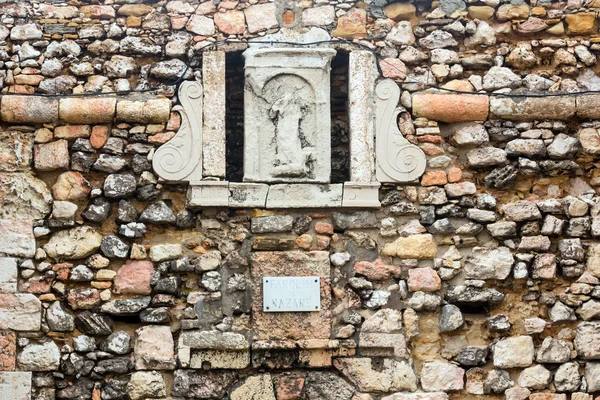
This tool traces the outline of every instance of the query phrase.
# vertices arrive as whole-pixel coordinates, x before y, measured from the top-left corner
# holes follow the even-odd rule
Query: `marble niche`
[[[330,64],[336,50],[328,48],[250,48],[243,53],[245,61],[244,131],[244,182],[300,182],[329,183],[331,167]]]
[[[211,51],[203,54],[203,81],[184,82],[179,89],[180,106],[173,109],[181,113],[182,125],[177,134],[152,155],[153,169],[165,182],[189,182],[187,207],[214,206],[277,208],[379,207],[379,188],[381,183],[413,182],[423,174],[426,162],[424,153],[405,139],[398,129],[397,123],[400,88],[393,80],[379,78],[375,59],[371,52],[362,50],[351,51],[349,57],[348,94],[349,150],[349,182],[331,183],[331,149],[330,76],[331,62],[337,51],[329,46],[291,46],[277,43],[303,40],[296,32],[281,31],[264,39],[262,44],[252,43],[243,54],[245,62],[244,115],[244,173],[242,182],[228,182],[225,177],[226,160],[225,115],[225,54],[220,51]],[[329,35],[323,30],[312,28],[304,40],[311,42],[329,40]]]

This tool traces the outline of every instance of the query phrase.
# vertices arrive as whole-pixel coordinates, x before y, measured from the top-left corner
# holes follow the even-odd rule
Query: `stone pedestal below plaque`
[[[252,302],[253,323],[255,340],[278,340],[329,339],[331,335],[331,305],[330,268],[329,253],[324,251],[302,252],[258,252],[252,254],[251,265],[252,287],[253,291]],[[321,312],[285,312],[273,313],[263,312],[263,277],[276,277],[279,276],[319,276],[321,280]]]

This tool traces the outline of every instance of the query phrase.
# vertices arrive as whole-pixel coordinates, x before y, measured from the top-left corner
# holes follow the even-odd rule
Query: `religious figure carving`
[[[308,110],[309,106],[301,96],[302,86],[297,86],[289,90],[276,100],[272,104],[269,110],[269,117],[273,122],[275,126],[276,147],[275,151],[276,155],[272,176],[287,177],[299,177],[306,176],[309,171],[309,166],[307,165],[311,158],[311,151],[309,146],[303,148],[301,138],[303,133],[301,125],[302,121]]]
[[[329,182],[331,165],[330,134],[329,81],[330,59],[335,53],[333,49],[251,48],[244,53],[246,60],[244,171],[244,182],[307,182],[324,183]]]

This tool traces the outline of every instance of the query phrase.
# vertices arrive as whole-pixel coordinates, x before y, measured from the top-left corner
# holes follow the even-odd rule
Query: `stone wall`
[[[455,0],[400,2],[304,1],[290,2],[165,0],[45,1],[0,1],[0,365],[0,399],[49,399],[416,400],[476,399],[589,400],[600,394],[600,151],[600,81],[596,54],[600,51],[596,0],[543,1]],[[186,208],[186,185],[160,182],[150,163],[155,150],[174,136],[181,124],[177,87],[182,80],[202,79],[202,49],[223,50],[239,61],[227,65],[227,80],[239,79],[241,42],[287,29],[302,30],[318,26],[335,38],[355,43],[330,43],[339,53],[367,47],[377,54],[379,71],[402,87],[399,130],[427,156],[427,170],[417,182],[380,187],[381,208],[375,210]],[[321,280],[320,312],[271,314],[262,310],[262,278],[270,276],[316,276]],[[348,119],[339,100],[348,95],[348,81],[334,70],[333,173],[344,179],[348,161]],[[242,93],[227,93],[228,176],[241,176]]]

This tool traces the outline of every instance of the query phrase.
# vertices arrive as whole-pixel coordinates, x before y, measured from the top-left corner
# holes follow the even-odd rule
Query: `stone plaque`
[[[316,276],[310,277],[263,277],[263,311],[268,312],[309,312],[320,311],[320,277]]]
[[[252,313],[254,325],[255,340],[281,340],[330,339],[331,335],[331,277],[329,253],[325,251],[302,252],[298,251],[262,251],[252,253],[251,258],[252,296]],[[271,277],[289,278],[294,277],[307,277],[313,279],[318,276],[320,281],[317,287],[320,291],[320,310],[313,312],[264,312],[263,279]]]

